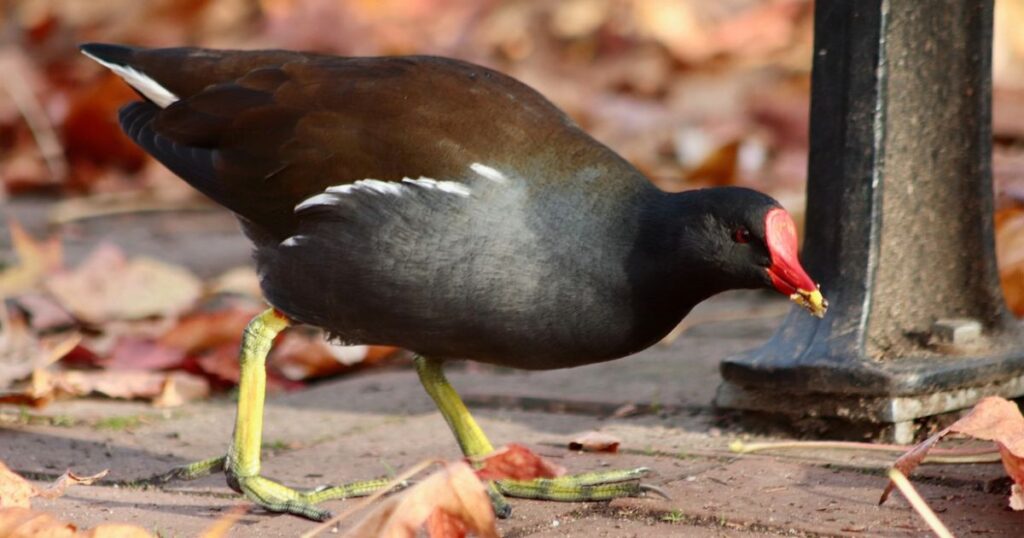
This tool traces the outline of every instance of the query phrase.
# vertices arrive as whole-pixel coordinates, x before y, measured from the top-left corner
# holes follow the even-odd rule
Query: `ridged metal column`
[[[913,438],[913,419],[968,407],[984,395],[1024,395],[1024,340],[1014,317],[1007,311],[999,284],[994,247],[991,166],[991,88],[992,0],[817,0],[811,108],[811,139],[804,260],[808,272],[819,281],[832,309],[821,321],[795,309],[767,345],[724,361],[716,403],[719,407],[780,413],[794,417],[833,417],[851,421],[893,425],[891,436],[902,443]]]

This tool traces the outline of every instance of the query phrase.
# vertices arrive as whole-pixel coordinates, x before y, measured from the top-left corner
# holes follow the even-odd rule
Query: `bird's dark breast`
[[[296,320],[324,328],[344,342],[394,345],[439,358],[468,359],[528,369],[560,368],[618,358],[644,347],[669,328],[650,327],[637,320],[636,292],[631,286],[626,263],[637,225],[628,209],[601,229],[587,228],[557,208],[574,207],[581,211],[605,211],[585,184],[576,189],[551,189],[541,201],[511,176],[506,184],[494,184],[483,178],[468,182],[472,195],[464,197],[432,190],[409,189],[399,195],[357,191],[334,206],[325,206],[316,218],[307,218],[292,240],[279,244],[267,242],[257,247],[257,261],[265,294],[273,305]]]

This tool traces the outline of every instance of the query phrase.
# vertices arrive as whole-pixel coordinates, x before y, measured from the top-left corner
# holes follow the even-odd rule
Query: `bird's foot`
[[[246,498],[268,511],[288,513],[318,521],[323,521],[331,517],[330,511],[314,506],[325,501],[367,496],[389,485],[390,479],[377,479],[355,482],[337,486],[326,486],[306,491],[296,490],[260,476],[251,476],[241,477],[225,466],[227,456],[220,456],[176,467],[167,472],[139,481],[135,485],[158,485],[177,480],[192,480],[221,471],[225,472],[228,478],[228,483],[234,490],[244,494]],[[397,490],[409,484],[401,483]]]
[[[386,479],[369,480],[350,483],[338,486],[326,486],[306,491],[301,491],[293,489],[261,476],[237,477],[232,481],[229,474],[229,485],[236,486],[250,500],[267,511],[292,514],[316,521],[325,521],[332,516],[331,511],[315,506],[324,501],[367,496],[387,486],[390,481]]]
[[[637,497],[649,492],[668,497],[665,493],[657,487],[642,483],[642,479],[649,475],[650,469],[641,467],[627,470],[600,471],[550,478],[542,478],[531,480],[502,480],[494,482],[494,489],[504,495],[511,497],[569,502],[601,501],[624,497]],[[496,513],[501,516],[496,504]]]
[[[325,521],[332,516],[330,511],[314,506],[325,501],[368,496],[388,486],[392,481],[385,478],[353,482],[336,486],[322,486],[311,490],[301,491],[283,485],[270,479],[257,475],[240,476],[228,460],[228,466],[225,470],[228,484],[232,489],[241,493],[248,499],[267,511],[291,514],[317,521]],[[407,482],[401,482],[394,489],[401,489],[407,486]]]
[[[169,471],[136,481],[133,485],[145,486],[146,485],[158,485],[179,480],[194,480],[224,470],[226,456],[220,456],[187,464],[173,468]]]

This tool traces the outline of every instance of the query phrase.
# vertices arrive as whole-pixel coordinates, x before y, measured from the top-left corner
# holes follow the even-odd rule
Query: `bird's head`
[[[717,274],[725,288],[772,288],[785,295],[817,317],[823,317],[829,305],[818,286],[803,269],[798,257],[798,243],[796,226],[790,214],[773,198],[753,190],[733,187],[699,190],[702,201],[697,233],[690,236],[693,240],[683,248],[700,251],[700,258],[711,265],[708,269]]]

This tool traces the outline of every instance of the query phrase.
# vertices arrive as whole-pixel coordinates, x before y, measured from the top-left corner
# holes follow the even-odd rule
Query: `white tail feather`
[[[165,108],[180,99],[176,95],[145,74],[129,66],[124,66],[111,63],[83,51],[84,54],[112,71],[123,79],[130,85],[161,108]]]

